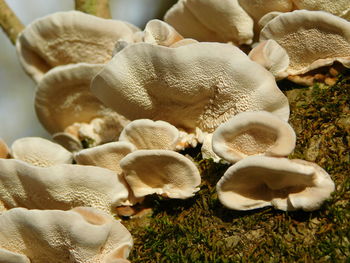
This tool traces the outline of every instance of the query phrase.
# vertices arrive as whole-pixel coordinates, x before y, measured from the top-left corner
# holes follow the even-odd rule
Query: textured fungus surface
[[[73,157],[71,153],[61,146],[48,140],[38,137],[25,137],[15,141],[11,147],[11,151],[13,158],[26,162],[35,166],[46,167],[52,166],[58,164],[71,164],[73,161]]]
[[[138,150],[128,155],[120,161],[120,165],[124,172],[126,179],[133,191],[136,197],[140,197],[155,193],[161,195],[171,198],[178,198],[185,199],[194,196],[194,193],[199,190],[198,186],[201,180],[199,172],[194,163],[179,153],[167,150]]]
[[[213,150],[216,154],[225,160],[233,163],[250,155],[286,156],[288,156],[294,149],[296,140],[295,133],[290,125],[269,112],[261,111],[256,112],[243,112],[238,114],[218,127],[213,134],[212,142]]]
[[[128,24],[121,21],[117,21],[100,18],[77,11],[69,11],[67,12],[60,12],[38,19],[33,22],[19,35],[17,43],[17,52],[24,69],[35,81],[39,81],[45,72],[56,66],[82,62],[94,64],[105,63],[110,60],[115,42],[121,38],[131,38],[134,28]]]
[[[165,15],[164,20],[174,27],[181,34],[186,37],[193,38],[201,41],[232,42],[239,45],[242,44],[249,44],[252,42],[253,32],[253,20],[244,10],[239,4],[237,0],[222,0],[218,1],[214,0],[179,0]]]
[[[0,159],[0,206],[8,209],[18,207],[24,207],[30,209],[59,209],[66,210],[78,206],[91,206],[109,212],[113,210],[114,206],[120,205],[128,196],[128,192],[124,185],[118,180],[114,172],[100,167],[87,166],[63,164],[45,168],[33,166],[18,160],[8,159]]]
[[[254,209],[272,205],[276,208],[284,211],[302,209],[306,211],[312,211],[320,208],[321,204],[328,198],[335,188],[333,181],[327,173],[320,167],[312,163],[300,160],[291,160],[284,158],[275,158],[259,156],[250,156],[236,163],[227,170],[224,175],[219,181],[217,185],[218,198],[223,205],[231,209],[242,210]]]
[[[92,81],[92,92],[104,103],[130,120],[144,118],[167,121],[178,128],[182,128],[192,131],[197,127],[205,131],[212,132],[219,125],[238,113],[243,111],[266,110],[287,121],[289,114],[288,101],[276,85],[273,75],[256,63],[251,61],[245,54],[236,47],[227,44],[213,43],[201,43],[184,46],[174,49],[142,43],[128,46],[116,55]],[[254,70],[254,75],[250,74]]]
[[[133,243],[131,235],[123,225],[112,217],[98,210],[85,207],[78,207],[69,211],[53,210],[29,210],[22,208],[18,208],[12,209],[0,215],[0,258],[2,262],[11,263],[65,263],[69,262],[84,263],[112,263],[120,258],[124,259],[128,256]],[[13,260],[15,253],[17,258]],[[19,257],[24,261],[18,261]]]
[[[260,40],[264,40],[273,39],[286,50],[290,60],[290,64],[286,71],[290,75],[302,74],[313,69],[325,66],[330,65],[335,61],[339,61],[345,66],[350,67],[350,22],[325,12],[300,10],[289,13],[285,13],[280,15],[267,24],[261,31]]]
[[[105,118],[111,127],[112,125],[114,137],[120,132],[126,120],[102,104],[91,92],[89,88],[91,80],[98,71],[102,69],[102,65],[93,64],[79,63],[80,64],[67,65],[54,68],[42,78],[38,85],[35,97],[35,109],[39,120],[46,130],[52,134],[65,131],[65,129],[77,123],[85,123],[87,124],[95,118]],[[109,133],[107,124],[100,133]],[[96,126],[100,125],[95,121]],[[95,129],[91,125],[90,129]],[[99,133],[98,130],[93,132]]]
[[[125,141],[131,143],[136,146],[137,149],[155,149],[174,150],[177,142],[179,138],[179,132],[176,127],[166,122],[162,121],[154,121],[146,119],[140,119],[131,122],[123,129],[119,137],[119,141]]]

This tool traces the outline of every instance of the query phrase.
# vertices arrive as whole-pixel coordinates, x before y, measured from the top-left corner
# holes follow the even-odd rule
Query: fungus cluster
[[[294,150],[296,138],[293,128],[288,124],[289,112],[288,101],[275,82],[286,77],[293,81],[307,84],[317,79],[310,72],[337,62],[350,68],[350,30],[349,13],[350,5],[346,2],[331,9],[325,4],[314,1],[296,1],[180,0],[165,14],[165,21],[150,20],[143,31],[128,23],[99,18],[75,11],[57,13],[34,21],[18,36],[17,51],[23,68],[36,83],[35,108],[39,120],[57,143],[35,137],[18,139],[9,147],[0,139],[0,230],[0,262],[125,262],[132,245],[131,234],[111,215],[118,214],[119,208],[132,206],[143,201],[146,195],[158,194],[166,198],[190,198],[200,190],[201,177],[196,164],[181,151],[200,144],[203,158],[211,158],[218,162],[227,162],[232,164],[216,185],[219,201],[228,209],[247,210],[270,206],[283,210],[302,210],[311,211],[319,208],[335,189],[332,179],[320,166],[306,161],[286,159]],[[301,8],[320,11],[296,10]]]

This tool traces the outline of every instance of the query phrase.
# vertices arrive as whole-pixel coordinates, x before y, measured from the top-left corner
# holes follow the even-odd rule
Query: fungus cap
[[[161,195],[171,198],[176,198],[185,199],[191,197],[199,190],[198,185],[200,184],[201,180],[199,172],[195,164],[181,154],[167,150],[139,150],[131,153],[121,160],[120,165],[124,172],[125,178],[133,191],[136,197],[140,197],[155,193]]]
[[[11,151],[13,158],[26,162],[35,166],[46,167],[52,166],[58,164],[71,164],[73,160],[73,156],[71,152],[70,152],[60,145],[39,137],[27,137],[15,140],[11,147]]]
[[[246,12],[253,18],[255,22],[257,22],[266,14],[272,12],[289,12],[293,10],[293,1],[295,0],[239,0],[239,3]]]
[[[160,20],[156,19],[149,21],[146,25],[144,31],[144,42],[152,44],[160,45],[168,47],[177,42],[184,39],[173,27],[166,23]]]
[[[335,188],[333,181],[327,173],[316,164],[299,160],[291,160],[283,158],[279,158],[260,156],[249,156],[230,167],[217,184],[218,197],[221,203],[228,208],[238,210],[246,210],[260,208],[267,206],[272,206],[283,211],[302,209],[306,211],[312,211],[318,209],[325,200],[330,197]]]
[[[90,148],[79,151],[74,154],[74,158],[78,164],[83,165],[91,165],[106,168],[113,171],[117,174],[121,174],[122,170],[119,165],[120,160],[130,153],[135,150],[135,146],[128,142],[111,142],[105,144]]]
[[[72,134],[65,132],[60,132],[52,135],[52,139],[57,143],[61,145],[67,149],[68,150],[72,152],[78,151],[82,149],[83,147],[81,142],[79,141],[77,137],[72,135]]]
[[[243,112],[238,114],[225,123],[221,124],[216,130],[213,135],[212,142],[213,151],[219,156],[229,162],[234,163],[250,155],[254,155],[287,156],[294,150],[296,141],[296,136],[294,131],[290,125],[269,112],[259,111],[261,112]]]
[[[131,122],[123,129],[119,137],[119,141],[123,141],[128,142],[134,145],[138,150],[145,149],[156,149],[171,150],[175,150],[179,137],[179,133],[178,129],[174,126],[164,121],[154,121],[147,119],[139,119]]]
[[[90,262],[99,263],[109,263],[119,258],[124,259],[127,257],[133,245],[133,241],[130,233],[121,223],[117,221],[111,216],[105,214],[99,210],[86,207],[78,207],[68,211],[52,210],[29,210],[22,208],[14,208],[0,215],[0,258],[5,255],[5,260],[1,262],[12,262],[10,256],[15,254],[19,258],[24,259],[15,263],[27,263],[31,262],[40,263],[54,263],[69,262],[86,263]],[[27,261],[28,257],[31,261]]]
[[[326,0],[293,0],[294,5],[299,9],[313,10],[316,11],[325,11],[337,16],[341,17],[345,19],[350,20],[350,2],[347,0],[328,1]]]
[[[232,42],[238,45],[245,44],[251,44],[253,36],[253,19],[242,9],[237,0],[223,0],[219,1],[213,0],[181,0],[171,8],[165,15],[164,20],[175,28],[179,33],[185,37],[193,38],[200,41]]]
[[[195,39],[199,41],[223,41],[222,37],[215,32],[204,26],[201,22],[187,7],[184,0],[180,0],[168,10],[164,17],[164,21],[166,22],[176,29],[183,36],[187,38],[191,38]]]
[[[16,43],[17,53],[24,70],[37,82],[42,78],[44,74],[52,68],[61,65],[71,64],[83,62],[93,64],[103,64],[110,60],[115,42],[119,39],[127,39],[131,38],[136,29],[135,27],[121,21],[105,19],[90,15],[77,11],[68,11],[55,13],[36,20],[27,26],[20,34]]]
[[[285,49],[290,59],[290,64],[286,71],[290,75],[296,75],[303,74],[311,70],[332,64],[336,61],[340,62],[346,67],[350,67],[350,22],[325,12],[319,11],[314,11],[298,10],[289,13],[285,13],[278,16],[269,22],[262,30],[260,36],[260,41],[272,39]]]
[[[13,252],[5,249],[2,249],[0,244],[0,262],[11,263],[31,263],[30,259],[26,256],[22,254]],[[0,215],[1,217],[1,213]]]
[[[289,65],[289,57],[285,49],[280,46],[276,41],[272,40],[267,40],[260,43],[249,52],[248,56],[254,61],[261,65],[274,75],[277,80],[285,78],[288,74],[285,72]]]
[[[114,207],[121,204],[128,196],[128,191],[122,183],[118,179],[114,172],[107,169],[98,167],[66,164],[62,164],[44,168],[33,166],[20,160],[12,159],[0,159],[0,204],[7,209],[18,207],[25,207],[31,209],[57,209],[66,210],[76,206],[92,206],[108,212],[113,211]]]
[[[175,48],[177,48],[178,47],[192,44],[197,43],[198,43],[198,41],[194,39],[190,38],[185,38],[185,39],[178,41],[168,47]]]
[[[281,14],[282,14],[282,12],[278,12],[277,11],[273,12],[270,12],[266,14],[262,17],[261,18],[258,22],[258,26],[260,30],[266,26],[267,24],[268,23],[273,19]]]
[[[212,132],[219,125],[238,113],[244,111],[265,110],[273,113],[285,120],[289,118],[289,109],[288,100],[279,89],[272,74],[256,63],[252,61],[241,51],[232,45],[217,43],[200,43],[183,46],[176,48],[170,48],[141,43],[127,46],[115,56],[92,81],[92,91],[103,103],[131,120],[147,118],[148,119],[166,121],[178,128],[182,128],[189,132],[193,132],[196,127],[206,132]],[[253,70],[255,74],[251,74]]]
[[[134,197],[133,193],[122,174],[122,170],[119,164],[121,160],[127,155],[132,152],[136,149],[134,145],[128,142],[119,141],[117,142],[112,142],[97,146],[86,149],[80,151],[75,153],[74,158],[78,164],[83,165],[91,165],[109,169],[116,173],[115,175],[128,191],[128,198],[121,203],[121,205],[132,205],[142,201],[142,199]]]
[[[97,118],[107,118],[109,122],[113,124],[114,137],[116,137],[123,127],[126,118],[124,118],[103,105],[90,91],[90,83],[95,74],[102,69],[102,65],[97,65],[80,63],[78,64],[68,65],[57,67],[46,73],[42,80],[39,82],[35,97],[35,109],[39,120],[46,130],[52,134],[65,131],[70,126],[76,123],[88,123]],[[110,129],[103,129],[100,134],[105,133],[110,132]],[[79,126],[76,132],[78,135]],[[91,127],[93,130],[95,127]]]

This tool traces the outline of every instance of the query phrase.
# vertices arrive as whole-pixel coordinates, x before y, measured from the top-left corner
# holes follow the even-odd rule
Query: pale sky
[[[48,134],[41,126],[36,117],[33,104],[35,87],[34,82],[24,73],[19,64],[14,47],[0,29],[0,138],[3,138],[9,145],[18,138],[32,136],[37,136],[49,138]],[[74,8],[74,0],[5,0],[14,11],[23,23],[27,25],[35,19],[54,12],[70,10]],[[155,7],[159,1],[165,0],[110,0],[112,16],[115,19],[124,20],[132,23],[138,26],[142,26],[146,21],[154,17],[155,13]]]

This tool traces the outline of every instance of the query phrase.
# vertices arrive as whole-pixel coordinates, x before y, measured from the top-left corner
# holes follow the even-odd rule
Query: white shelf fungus
[[[244,111],[252,111],[263,110],[271,112],[286,121],[289,116],[289,109],[288,100],[278,88],[272,74],[258,64],[252,61],[240,50],[232,45],[217,43],[198,43],[176,48],[170,48],[141,43],[128,46],[117,54],[113,58],[93,80],[91,88],[93,93],[105,104],[130,120],[141,119],[163,120],[177,127],[192,133],[197,127],[206,132],[213,132],[219,125],[238,113]]]
[[[262,112],[243,112],[238,114],[225,123],[221,124],[216,130],[213,135],[212,142],[213,151],[220,157],[229,162],[234,163],[250,155],[288,156],[294,149],[296,141],[296,136],[294,131],[289,124],[270,113],[261,111]]]
[[[283,79],[289,75],[285,72],[289,65],[289,57],[285,49],[280,46],[276,41],[269,39],[271,40],[262,41],[255,47],[250,51],[248,55],[250,59],[260,64],[274,75],[277,80]]]
[[[44,168],[31,165],[19,160],[11,159],[0,159],[0,206],[8,209],[16,207],[23,207],[31,209],[57,209],[66,210],[78,206],[91,206],[108,212],[112,212],[115,206],[120,205],[128,196],[128,191],[122,183],[118,179],[114,172],[107,169],[98,167],[67,164],[62,164]]]
[[[293,10],[293,1],[295,0],[240,0],[238,1],[241,7],[253,18],[255,22],[257,22],[266,14],[272,12],[288,12]]]
[[[52,134],[63,132],[67,132],[79,139],[90,138],[97,144],[114,140],[128,121],[124,118],[103,105],[90,91],[90,81],[98,71],[102,70],[102,65],[97,65],[80,63],[78,64],[59,66],[49,71],[42,79],[38,85],[35,98],[35,109],[39,120],[46,130]]]
[[[274,12],[270,12],[266,14],[262,17],[261,18],[258,22],[258,27],[259,31],[264,27],[273,19],[281,14],[282,14],[282,12],[272,11]]]
[[[179,133],[178,129],[174,126],[164,121],[154,121],[147,119],[139,119],[131,122],[123,129],[119,137],[119,141],[123,141],[131,143],[139,150],[143,149],[147,149],[149,150],[153,149],[174,150],[179,139]]]
[[[334,1],[322,0],[293,0],[294,5],[299,9],[304,9],[317,11],[318,10],[325,11],[340,17],[350,20],[350,1],[348,0],[338,0]]]
[[[164,20],[175,28],[183,37],[193,38],[200,41],[232,42],[238,45],[245,44],[251,44],[253,36],[253,19],[242,9],[237,0],[179,0],[165,15]]]
[[[168,46],[172,48],[176,48],[178,47],[192,44],[197,43],[198,43],[198,41],[194,39],[188,38],[186,38],[182,40],[176,42],[170,46]]]
[[[181,35],[171,26],[165,22],[157,19],[153,19],[148,22],[145,27],[144,31],[139,31],[134,33],[132,40],[130,41],[123,39],[117,41],[114,48],[113,53],[113,57],[119,52],[129,45],[135,43],[140,43],[140,42],[174,48],[181,46],[188,45],[193,43],[197,43],[198,41],[189,38],[185,38]]]
[[[159,45],[168,47],[184,39],[173,27],[164,22],[160,20],[155,19],[150,21],[146,24],[144,31],[144,42],[147,43]]]
[[[100,18],[77,11],[70,11],[55,13],[36,20],[27,26],[18,37],[16,44],[18,56],[25,71],[37,82],[42,78],[44,74],[52,68],[61,65],[71,64],[83,62],[93,64],[102,64],[108,62],[111,58],[115,42],[119,39],[131,39],[135,31],[135,27],[125,22]]]
[[[81,142],[78,138],[78,137],[66,132],[59,132],[52,135],[52,140],[61,145],[71,152],[75,152],[80,150],[83,149],[83,146]]]
[[[128,142],[123,142],[119,141],[117,142],[112,142],[79,151],[80,152],[75,153],[74,158],[78,164],[83,165],[91,165],[109,169],[116,173],[115,175],[128,191],[128,198],[122,201],[121,205],[132,205],[142,201],[142,199],[135,197],[132,191],[126,181],[123,175],[123,171],[119,164],[121,160],[130,153],[136,150],[135,146]]]
[[[19,160],[26,162],[35,166],[46,167],[52,166],[58,164],[72,164],[73,158],[73,154],[58,144],[52,142],[48,140],[38,137],[25,137],[17,140],[12,143],[11,149],[12,157]]]
[[[300,160],[291,160],[283,158],[279,158],[259,156],[250,156],[238,162],[229,168],[217,184],[218,197],[221,203],[228,208],[238,210],[246,210],[260,208],[267,206],[272,206],[283,211],[301,209],[307,211],[312,211],[318,209],[325,200],[330,197],[335,188],[333,181],[327,173],[320,167],[316,164]]]
[[[269,22],[262,30],[260,36],[260,41],[271,39],[275,40],[280,46],[286,50],[290,60],[289,66],[286,70],[287,75],[300,75],[317,68],[332,65],[336,60],[346,67],[350,67],[350,22],[325,12],[319,11],[314,11],[298,10],[292,12],[279,15]]]
[[[141,197],[152,194],[156,194],[163,195],[170,198],[176,198],[185,199],[194,196],[194,193],[198,191],[201,180],[199,172],[195,164],[181,154],[167,150],[138,150],[128,155],[120,161],[120,165],[124,172],[125,178],[133,191],[136,197]]]
[[[122,170],[119,165],[120,160],[128,154],[132,152],[136,149],[134,145],[130,143],[126,142],[112,142],[82,150],[74,154],[74,158],[78,164],[85,165],[91,165],[106,168],[113,171],[117,174],[121,174]]]
[[[78,207],[68,211],[52,210],[29,210],[22,208],[15,208],[1,214],[0,217],[0,261],[8,263],[65,263],[69,262],[84,263],[111,263],[118,262],[118,259],[123,259],[127,258],[133,245],[133,241],[130,233],[121,223],[117,221],[111,216],[107,215],[96,209],[84,207]]]

